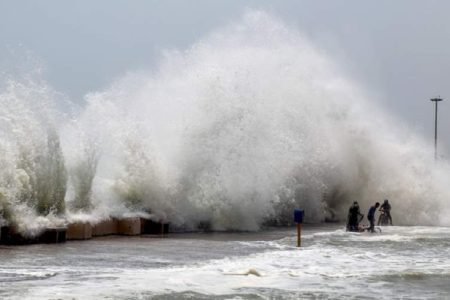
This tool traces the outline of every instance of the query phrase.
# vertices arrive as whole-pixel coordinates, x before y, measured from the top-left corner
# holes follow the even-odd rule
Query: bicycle
[[[381,212],[380,210],[380,214],[378,222],[379,227],[380,225],[382,226],[386,226],[390,225],[389,218],[386,212],[382,210]]]

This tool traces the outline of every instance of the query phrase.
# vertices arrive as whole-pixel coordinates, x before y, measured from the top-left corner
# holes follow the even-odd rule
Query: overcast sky
[[[434,109],[429,99],[440,94],[445,100],[440,105],[440,132],[441,152],[450,158],[450,18],[450,1],[415,0],[333,1],[308,0],[262,1],[229,0],[225,1],[200,0],[194,1],[108,0],[46,1],[0,0],[0,66],[4,71],[24,60],[25,53],[30,53],[45,65],[45,77],[54,88],[66,94],[74,101],[80,101],[87,92],[101,89],[127,71],[151,69],[158,61],[162,49],[184,49],[216,28],[237,20],[247,9],[259,9],[272,13],[305,34],[317,45],[332,56],[363,88],[392,113],[399,117],[432,142],[434,131]]]

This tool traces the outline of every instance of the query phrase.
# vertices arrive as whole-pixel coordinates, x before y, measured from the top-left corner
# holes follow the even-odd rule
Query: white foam
[[[319,222],[331,217],[345,221],[348,205],[357,199],[365,210],[373,203],[387,197],[391,199],[395,224],[447,224],[450,192],[445,181],[449,176],[448,162],[434,163],[432,149],[399,122],[384,112],[319,49],[304,36],[266,13],[257,11],[245,14],[241,19],[213,32],[183,51],[168,51],[156,69],[149,73],[129,73],[106,89],[85,95],[86,105],[69,116],[56,110],[60,95],[40,79],[12,80],[0,92],[0,146],[5,154],[0,159],[4,171],[0,176],[0,202],[13,214],[0,220],[30,224],[24,218],[36,211],[36,190],[47,193],[48,203],[54,210],[61,205],[60,197],[52,197],[65,186],[63,158],[68,170],[68,182],[66,200],[68,218],[79,218],[84,214],[93,221],[109,216],[150,212],[155,219],[170,221],[175,228],[192,229],[201,224],[216,230],[257,230],[264,221],[269,220],[285,223],[291,220],[293,207],[304,207],[306,221]],[[22,205],[32,212],[24,214],[17,209]],[[39,188],[38,181],[46,188]]]
[[[46,279],[38,282],[28,281],[24,283],[11,285],[10,292],[23,298],[46,299],[49,295],[63,299],[77,297],[85,299],[115,297],[142,297],[161,294],[168,296],[186,292],[199,293],[212,297],[220,295],[239,295],[245,297],[245,293],[255,293],[263,297],[270,295],[312,295],[316,297],[339,295],[343,297],[359,297],[369,294],[381,299],[388,299],[394,296],[406,298],[428,296],[426,288],[432,278],[447,278],[450,265],[449,257],[444,250],[449,228],[417,227],[393,227],[381,234],[340,234],[341,230],[329,231],[329,235],[314,234],[310,240],[304,242],[301,248],[295,247],[295,232],[290,236],[277,241],[260,241],[250,242],[246,245],[228,241],[220,241],[223,247],[235,249],[236,244],[245,249],[258,249],[248,255],[229,256],[217,259],[203,259],[191,261],[188,256],[182,265],[174,264],[161,251],[158,258],[152,251],[155,241],[147,245],[149,253],[136,258],[136,262],[140,260],[147,266],[149,262],[166,262],[158,267],[139,267],[139,265],[116,264],[112,267],[109,259],[118,259],[123,255],[135,255],[136,251],[122,247],[119,253],[103,253],[102,258],[95,266],[83,264],[72,266],[59,265],[50,267],[37,265],[35,269],[14,268],[17,275],[26,274]],[[169,238],[167,247],[183,246]],[[199,247],[197,251],[206,251],[205,256],[212,249]],[[446,290],[441,284],[437,295],[441,295]],[[423,248],[418,248],[424,241],[431,244]],[[266,242],[266,249],[259,248]],[[183,256],[184,250],[180,249],[179,253]],[[286,246],[289,238],[291,247]],[[412,281],[417,288],[411,288]],[[2,269],[5,274],[11,271]],[[192,240],[197,244],[201,240]],[[382,235],[386,240],[379,240]],[[432,240],[438,238],[437,242]]]

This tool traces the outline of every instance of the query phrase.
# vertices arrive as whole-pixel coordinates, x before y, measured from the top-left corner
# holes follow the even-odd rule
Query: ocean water
[[[107,237],[79,242],[75,241],[57,245],[38,245],[18,247],[0,247],[0,298],[5,299],[448,299],[450,295],[450,228],[442,227],[399,226],[385,227],[378,234],[346,232],[343,225],[304,226],[302,233],[302,248],[296,248],[296,228],[268,229],[254,233],[214,233],[170,234],[167,238],[137,237]]]
[[[290,299],[307,298],[402,299],[447,298],[449,290],[449,232],[450,194],[448,182],[450,167],[448,160],[434,161],[434,148],[399,118],[391,115],[347,71],[344,66],[297,29],[266,13],[255,10],[200,39],[187,48],[165,51],[153,70],[129,72],[102,89],[91,91],[78,101],[71,101],[45,81],[39,66],[31,73],[0,75],[0,226],[13,225],[25,236],[38,235],[43,229],[80,221],[95,223],[112,217],[145,216],[155,221],[169,222],[176,231],[197,231],[205,228],[225,233],[173,234],[164,240],[147,237],[110,237],[66,244],[0,248],[0,299],[174,299]],[[379,234],[345,232],[342,224],[304,227],[303,248],[297,249],[295,229],[261,229],[262,224],[289,225],[294,207],[306,209],[305,222],[321,224],[325,221],[341,222],[346,220],[348,204],[356,200],[364,209],[386,198],[392,200],[394,224],[403,226],[386,228]]]

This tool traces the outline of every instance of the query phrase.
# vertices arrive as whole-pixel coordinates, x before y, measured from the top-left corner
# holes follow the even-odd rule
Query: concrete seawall
[[[127,217],[125,218],[112,218],[93,224],[86,222],[76,222],[70,223],[65,227],[47,228],[37,236],[26,236],[19,232],[16,226],[2,226],[0,232],[0,244],[5,245],[21,245],[41,243],[61,243],[72,240],[88,240],[96,237],[112,235],[136,236],[144,234],[149,235],[163,236],[169,232],[169,224],[156,222],[151,220],[139,217]]]

